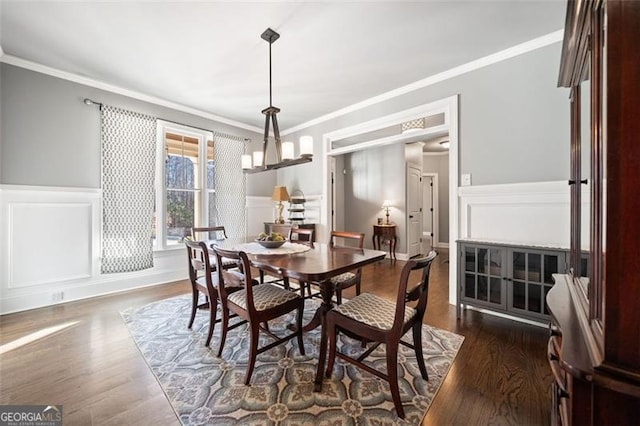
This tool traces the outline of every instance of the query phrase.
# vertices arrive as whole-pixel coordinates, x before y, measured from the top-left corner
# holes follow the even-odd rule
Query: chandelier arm
[[[265,115],[265,123],[263,139],[263,154],[261,167],[265,169],[266,163],[267,150],[269,139],[269,132],[270,118],[270,114],[269,112],[265,112],[263,111]]]
[[[276,112],[272,112],[271,114],[274,134],[276,154],[278,163],[282,162],[282,147],[281,140],[277,118]]]

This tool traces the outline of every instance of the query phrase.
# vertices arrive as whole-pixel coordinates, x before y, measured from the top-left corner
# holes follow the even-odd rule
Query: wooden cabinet
[[[553,274],[566,271],[566,250],[559,249],[469,241],[459,241],[460,253],[460,267],[458,289],[458,317],[463,306],[468,305],[505,313],[511,315],[545,323],[549,321],[549,313],[544,300],[553,285]]]
[[[374,249],[378,250],[382,250],[382,244],[388,241],[389,247],[389,256],[392,260],[396,260],[396,253],[395,255],[397,241],[396,224],[392,223],[387,224],[374,224],[373,227],[372,241]]]
[[[618,425],[637,424],[640,410],[640,258],[637,254],[640,232],[640,87],[640,2],[623,0],[568,1],[559,86],[570,88],[571,128],[571,231],[570,274],[555,275],[556,284],[546,298],[553,321],[549,346],[549,361],[554,374],[552,420],[557,423],[587,425],[613,424]]]

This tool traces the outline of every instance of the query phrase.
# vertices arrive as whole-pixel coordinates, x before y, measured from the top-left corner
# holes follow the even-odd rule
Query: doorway
[[[438,173],[423,173],[422,177],[423,205],[423,253],[428,253],[437,246],[438,238]]]
[[[334,131],[323,135],[323,193],[320,224],[321,232],[331,229],[339,219],[333,214],[334,208],[331,202],[333,187],[331,168],[336,158],[348,153],[395,144],[406,144],[423,140],[427,137],[441,132],[448,133],[450,142],[449,153],[449,179],[447,191],[450,199],[448,216],[450,241],[456,241],[459,231],[459,204],[457,192],[459,179],[458,172],[458,94],[444,99]],[[403,134],[399,131],[402,123],[439,114],[444,115],[444,124],[418,130],[417,133]],[[451,256],[449,264],[449,299],[451,304],[456,304],[457,256]],[[379,203],[370,203],[370,208],[378,209],[372,216],[379,215]],[[406,210],[399,213],[404,226],[406,226]],[[341,206],[337,206],[336,212],[340,211]],[[336,174],[340,174],[339,167]],[[406,259],[407,252],[403,254]],[[400,237],[404,234],[399,232]]]

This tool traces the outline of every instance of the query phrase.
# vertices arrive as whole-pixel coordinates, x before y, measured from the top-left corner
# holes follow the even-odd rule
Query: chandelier
[[[276,169],[311,162],[313,153],[313,138],[310,136],[302,136],[300,139],[300,153],[298,158],[295,158],[294,146],[293,142],[282,142],[276,115],[281,111],[278,107],[273,106],[272,97],[272,74],[271,45],[281,36],[275,31],[269,28],[262,33],[261,38],[269,43],[269,106],[261,111],[265,116],[264,136],[262,150],[253,152],[253,156],[246,154],[242,156],[242,168],[245,173],[254,173]],[[268,143],[269,145],[270,125],[272,123],[275,143],[275,148],[277,163],[266,164]]]

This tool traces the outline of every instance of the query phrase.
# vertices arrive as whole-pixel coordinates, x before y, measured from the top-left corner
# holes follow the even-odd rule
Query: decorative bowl
[[[286,242],[285,240],[279,241],[268,241],[256,240],[256,242],[266,248],[276,248],[280,247]]]

